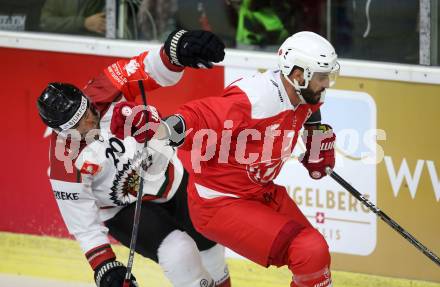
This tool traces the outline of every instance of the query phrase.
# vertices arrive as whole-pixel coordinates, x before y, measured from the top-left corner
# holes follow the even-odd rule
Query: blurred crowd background
[[[288,35],[304,30],[313,31],[322,35],[333,43],[340,57],[352,59],[415,64],[439,65],[439,25],[438,16],[440,9],[437,0],[312,0],[308,1],[288,0],[91,0],[0,0],[0,30],[58,33],[84,36],[112,38],[139,41],[163,41],[170,32],[177,28],[210,30],[219,35],[229,48],[274,52]],[[424,63],[420,57],[422,51],[423,41],[421,37],[426,36],[426,27],[429,28],[428,40],[430,55],[430,63]],[[424,19],[425,3],[429,6],[427,12],[430,18]]]

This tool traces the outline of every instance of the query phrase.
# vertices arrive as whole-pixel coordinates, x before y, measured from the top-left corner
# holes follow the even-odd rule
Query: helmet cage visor
[[[335,84],[340,71],[340,66],[338,62],[337,61],[330,72],[314,72],[311,77],[310,81],[312,81],[319,84],[320,86],[331,87]]]

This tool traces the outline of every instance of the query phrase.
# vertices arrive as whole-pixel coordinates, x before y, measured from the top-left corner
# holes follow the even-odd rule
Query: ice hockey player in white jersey
[[[147,132],[137,133],[134,129],[131,137],[111,130],[112,121],[121,117],[111,117],[115,113],[125,113],[133,111],[142,85],[146,91],[176,84],[180,79],[185,67],[212,67],[212,63],[224,60],[224,45],[214,34],[204,31],[190,31],[180,34],[172,33],[161,49],[157,51],[147,51],[131,59],[120,60],[108,67],[82,90],[68,83],[49,83],[37,101],[40,116],[45,124],[53,129],[50,152],[50,179],[53,191],[63,219],[70,233],[76,238],[93,270],[96,284],[102,287],[121,287],[127,268],[117,260],[108,237],[108,233],[124,245],[129,246],[136,198],[140,180],[141,153]],[[174,286],[186,287],[215,286],[231,286],[228,269],[224,259],[224,248],[202,236],[194,229],[188,213],[186,189],[188,176],[169,141],[153,140],[148,143],[147,167],[144,179],[142,210],[136,252],[159,263],[167,277]],[[148,119],[135,118],[137,124],[162,120],[153,110],[148,110]],[[180,37],[179,44],[170,42],[172,38]],[[136,279],[132,276],[131,286],[137,286]],[[143,112],[136,115],[144,117]]]

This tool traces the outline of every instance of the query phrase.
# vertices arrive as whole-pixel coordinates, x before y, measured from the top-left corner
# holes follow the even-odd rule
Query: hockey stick
[[[131,237],[130,242],[129,253],[127,265],[127,269],[123,285],[123,287],[130,287],[132,269],[135,252],[135,248],[137,240],[137,236],[139,227],[141,207],[142,207],[143,185],[144,181],[143,174],[143,168],[148,166],[143,163],[146,158],[148,161],[148,142],[149,141],[145,140],[144,145],[141,164],[140,177],[140,184],[137,196],[137,201],[136,201],[134,217]],[[147,104],[145,91],[142,80],[139,80],[138,83],[141,93],[144,106],[147,108]],[[145,113],[146,119],[148,119],[148,113],[145,109],[143,112]]]
[[[404,229],[396,222],[378,208],[365,197],[351,185],[347,182],[329,167],[326,168],[326,173],[342,186],[356,198],[360,201],[373,212],[378,216],[391,227],[395,230],[402,236],[406,239],[420,251],[422,252],[435,263],[440,266],[440,258],[425,246],[421,243],[413,236]]]

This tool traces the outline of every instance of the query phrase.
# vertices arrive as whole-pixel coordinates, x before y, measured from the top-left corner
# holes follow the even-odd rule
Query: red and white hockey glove
[[[137,142],[142,143],[146,140],[149,140],[153,137],[161,122],[160,116],[155,107],[151,106],[146,107],[148,118],[148,120],[145,114],[145,106],[137,105],[132,102],[122,102],[115,105],[112,116],[110,127],[112,133],[118,138],[123,139],[128,136],[133,136]]]
[[[310,176],[314,179],[320,179],[326,175],[326,167],[334,168],[335,164],[335,159],[334,146],[336,141],[336,137],[331,126],[324,124],[320,124],[322,125],[305,127],[305,129],[302,137],[306,147],[306,152],[300,158],[301,163],[305,166],[308,171]]]

